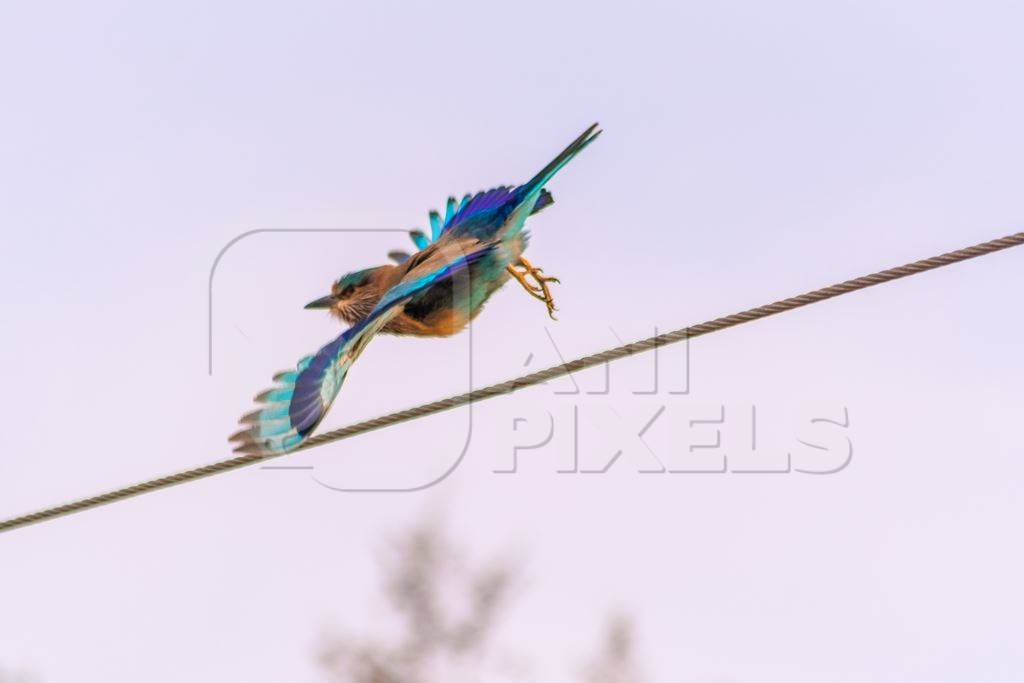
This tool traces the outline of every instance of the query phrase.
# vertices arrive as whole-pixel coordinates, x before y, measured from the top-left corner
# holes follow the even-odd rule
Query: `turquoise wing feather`
[[[430,241],[423,232],[417,229],[410,231],[409,235],[415,246],[420,250],[425,249],[431,243]]]

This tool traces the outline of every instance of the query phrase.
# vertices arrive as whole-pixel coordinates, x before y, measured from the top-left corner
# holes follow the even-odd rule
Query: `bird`
[[[354,324],[367,315],[383,293],[383,284],[389,281],[393,265],[387,264],[348,273],[333,283],[329,294],[306,304],[305,308],[311,310],[327,309],[331,314],[350,324]],[[558,278],[545,275],[542,268],[536,267],[522,255],[529,235],[524,231],[517,235],[519,256],[516,261],[505,266],[508,274],[518,282],[527,293],[545,303],[548,315],[553,319],[556,308],[548,283],[560,283]],[[471,203],[482,200],[489,195],[515,190],[515,186],[502,186],[473,196],[466,194],[457,204],[454,196],[448,197],[443,221],[438,211],[430,210],[431,238],[419,229],[410,230],[409,235],[415,247],[422,250],[441,237],[460,218]],[[399,335],[444,336],[451,334],[443,327],[435,327],[414,316],[424,308],[415,308],[399,314],[384,327],[380,332]],[[533,215],[550,206],[555,200],[547,188],[541,188],[540,193],[529,215]],[[412,256],[404,250],[391,250],[387,256],[398,265],[405,263]],[[593,124],[584,135],[596,130],[597,124]]]
[[[478,193],[455,205],[454,199],[449,199],[443,224],[436,212],[431,212],[432,241],[400,263],[356,271],[340,279],[318,307],[326,307],[352,325],[316,353],[300,360],[294,370],[274,374],[275,386],[254,397],[258,407],[241,418],[242,427],[230,437],[236,452],[263,456],[280,455],[298,448],[309,438],[330,409],[350,369],[374,335],[390,327],[391,333],[427,336],[447,336],[459,332],[479,313],[490,296],[512,277],[509,266],[522,263],[522,253],[527,244],[524,222],[537,208],[545,194],[544,186],[554,175],[602,133],[595,122],[524,185],[502,186]],[[524,267],[537,270],[527,261]]]
[[[395,263],[377,266],[348,273],[332,283],[330,294],[310,302],[303,307],[309,310],[327,309],[332,315],[349,324],[355,324],[367,316],[386,290],[395,269],[410,260],[413,256],[402,250],[388,251],[388,257]],[[429,305],[409,306],[393,318],[381,329],[381,333],[400,335],[431,336],[446,336],[452,333],[443,326],[433,325],[422,317],[432,309]],[[545,302],[552,319],[555,308],[548,286],[549,282],[559,282],[558,278],[546,276],[521,255],[516,264],[510,264],[505,268],[531,295]],[[422,250],[433,242],[421,230],[415,229],[408,233],[414,244]],[[531,216],[554,202],[550,192],[543,188]],[[442,226],[442,231],[449,226],[454,214],[448,213]],[[525,249],[527,237],[525,232],[520,234],[519,239]],[[459,206],[466,206],[472,197],[466,195]],[[532,284],[526,281],[531,274],[537,284]],[[449,198],[449,206],[454,205],[454,198]]]

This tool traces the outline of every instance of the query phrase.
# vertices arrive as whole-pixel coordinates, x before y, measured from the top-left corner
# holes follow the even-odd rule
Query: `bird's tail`
[[[510,234],[518,233],[526,219],[540,202],[542,196],[544,185],[570,161],[598,137],[602,132],[595,122],[530,180],[515,189],[517,197],[516,207],[506,224],[510,229]]]

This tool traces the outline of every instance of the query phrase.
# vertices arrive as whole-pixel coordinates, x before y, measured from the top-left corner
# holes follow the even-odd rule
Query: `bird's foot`
[[[560,283],[558,278],[544,275],[541,268],[536,267],[522,256],[517,264],[511,264],[506,267],[508,271],[530,295],[544,302],[551,319],[555,319],[554,312],[556,308],[553,297],[547,283]],[[532,283],[526,278],[532,278]]]

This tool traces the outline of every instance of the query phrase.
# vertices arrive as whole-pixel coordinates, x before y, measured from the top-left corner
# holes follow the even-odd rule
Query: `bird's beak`
[[[309,310],[318,309],[330,309],[337,303],[338,299],[332,294],[313,301],[305,305],[304,308]]]

